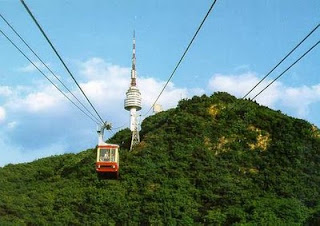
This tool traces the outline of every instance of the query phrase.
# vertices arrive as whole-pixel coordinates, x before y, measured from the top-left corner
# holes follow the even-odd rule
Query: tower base
[[[132,139],[131,143],[130,150],[132,150],[134,146],[140,143],[140,139],[139,132],[138,130],[134,130],[133,132],[132,130]]]

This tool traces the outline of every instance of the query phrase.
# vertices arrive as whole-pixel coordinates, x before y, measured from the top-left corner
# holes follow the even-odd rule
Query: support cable
[[[28,48],[36,57],[47,69],[60,83],[77,101],[90,115],[98,121],[99,121],[99,119],[91,113],[91,112],[72,92],[59,78],[44,62],[39,56],[21,36],[13,27],[0,13],[0,16],[3,20],[11,29],[20,39]]]
[[[313,49],[320,43],[320,40],[316,43],[310,48],[302,55],[293,63],[279,75],[273,80],[257,94],[254,96],[252,100],[253,100],[258,96],[270,86],[284,74],[293,66],[297,63],[304,57]]]
[[[160,93],[150,108],[144,115],[145,116],[147,115],[154,106],[159,99],[162,94],[170,81],[174,75],[179,66],[184,58],[189,49],[196,37],[207,18],[214,6],[217,0],[214,0],[205,16],[200,24],[192,38],[184,52],[174,69],[164,86]]]
[[[257,94],[251,99],[251,101],[246,101],[242,107],[243,107],[248,104],[255,99],[263,92],[269,87],[277,80],[283,75],[297,63],[304,57],[320,43],[320,40],[316,43],[310,48],[294,62],[288,67],[280,74],[266,86]],[[234,108],[235,108],[235,105],[233,105],[227,110],[230,111]],[[240,99],[244,100],[243,98]],[[245,117],[246,119],[246,114]]]
[[[246,98],[255,88],[271,74],[278,66],[298,48],[311,34],[319,28],[320,24],[320,22],[316,27],[311,30],[308,35],[304,37],[304,39],[299,42],[283,59],[282,57],[282,60],[267,73],[253,88],[247,93],[242,97],[242,99]]]
[[[99,124],[98,122],[85,112],[73,101],[55,84],[52,81],[48,76],[46,76],[44,72],[43,73],[37,65],[36,67],[36,64],[32,62],[32,60],[25,54],[23,52],[7,35],[0,29],[0,33],[18,50],[35,68],[53,85],[61,94],[62,94],[76,107],[83,113],[88,117],[94,122],[98,124]]]
[[[32,13],[28,7],[25,3],[24,0],[20,0],[24,7],[27,11],[30,16],[41,32],[59,59],[67,71],[68,73],[76,84],[88,102],[99,118],[103,124],[105,123],[104,121],[96,109],[86,95],[83,90],[80,86],[75,78],[67,66],[64,61],[59,54],[56,49],[53,45],[44,31]]]

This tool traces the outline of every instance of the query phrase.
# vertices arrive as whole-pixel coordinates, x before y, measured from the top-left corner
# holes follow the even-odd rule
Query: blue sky
[[[129,115],[123,108],[123,100],[129,85],[132,45],[132,31],[136,29],[138,84],[143,96],[143,113],[149,108],[176,64],[210,5],[212,1],[178,0],[173,1],[163,0],[136,0],[132,1],[102,0],[81,1],[71,0],[42,1],[38,0],[26,0],[26,2],[102,116],[116,127],[129,122]],[[205,93],[209,95],[215,91],[226,91],[239,97],[243,95],[313,28],[320,22],[320,2],[316,0],[262,0],[258,1],[248,0],[239,1],[225,0],[218,0],[213,10],[160,101],[165,109],[175,106],[179,99]],[[16,51],[4,37],[0,35],[0,166],[10,163],[29,161],[46,156],[68,152],[76,152],[95,146],[97,141],[96,126],[69,103]],[[312,51],[259,98],[259,102],[292,116],[305,119],[320,127],[320,120],[318,114],[320,107],[320,46]],[[0,0],[0,12],[17,30],[60,78],[80,97],[79,92],[18,0]],[[272,75],[268,81],[276,76],[320,38],[320,28]],[[0,28],[31,56],[32,56],[1,19]]]

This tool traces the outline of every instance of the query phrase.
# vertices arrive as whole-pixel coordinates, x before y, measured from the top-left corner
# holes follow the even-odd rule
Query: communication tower
[[[138,118],[137,111],[141,110],[141,94],[139,90],[136,85],[136,66],[135,45],[135,32],[133,35],[133,49],[132,62],[131,77],[131,81],[130,86],[127,92],[126,93],[126,98],[124,102],[124,106],[125,110],[130,111],[130,129],[132,133],[132,137],[130,150],[132,150],[133,146],[139,143],[140,142],[139,131]]]

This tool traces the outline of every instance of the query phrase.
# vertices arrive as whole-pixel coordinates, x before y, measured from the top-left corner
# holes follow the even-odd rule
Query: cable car
[[[111,144],[105,143],[103,139],[104,131],[106,128],[107,130],[111,129],[111,125],[106,123],[104,123],[97,132],[99,138],[97,150],[96,168],[96,172],[101,176],[109,176],[113,177],[118,178],[119,174],[119,145],[115,144]]]

